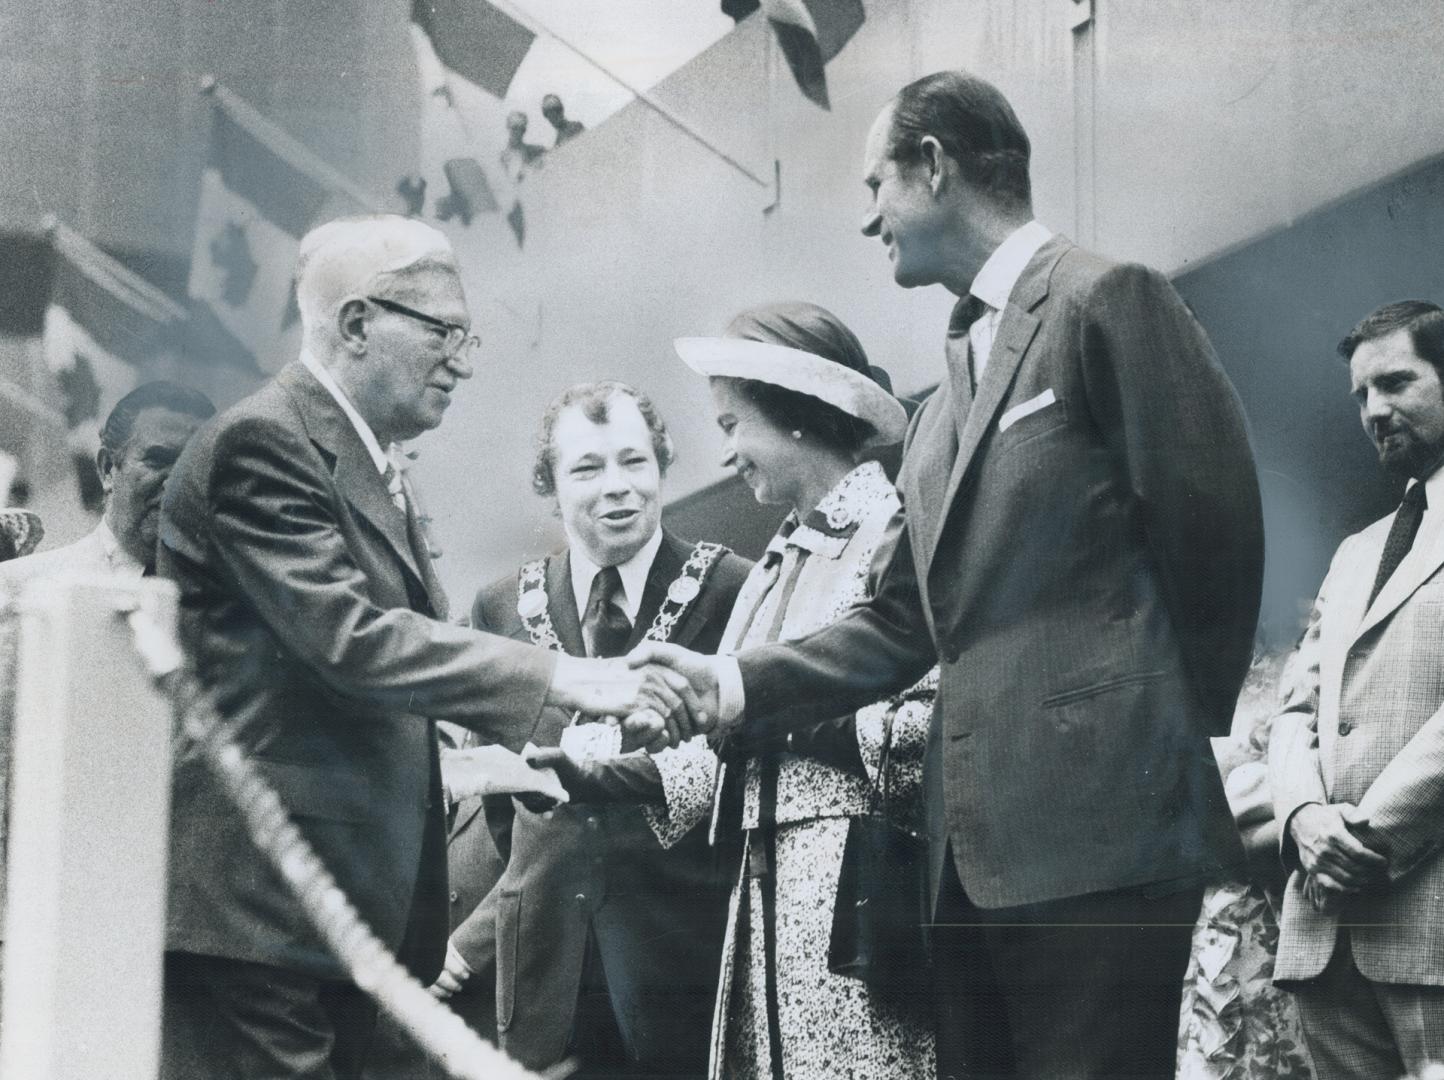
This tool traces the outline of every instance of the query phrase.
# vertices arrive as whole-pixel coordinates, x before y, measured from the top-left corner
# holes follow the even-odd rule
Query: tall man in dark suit
[[[809,639],[712,661],[653,647],[635,658],[670,660],[722,709],[721,727],[753,736],[807,721],[809,701],[852,707],[907,686],[937,661],[942,675],[925,774],[932,836],[940,1076],[995,1074],[1035,1077],[1172,1076],[1180,988],[1203,879],[1242,856],[1206,738],[1226,731],[1251,652],[1264,555],[1258,489],[1241,408],[1202,331],[1164,277],[1141,266],[1110,264],[1032,221],[1028,137],[996,88],[961,72],[942,72],[908,85],[878,117],[867,139],[863,176],[872,198],[862,231],[886,244],[900,286],[941,284],[960,297],[947,332],[943,383],[912,421],[899,482],[908,521],[875,598]]]
[[[495,888],[452,935],[453,954],[443,979],[461,983],[461,995],[478,993],[473,984],[494,979],[498,1045],[526,1066],[542,1070],[575,1053],[585,1070],[625,1068],[627,1075],[703,1076],[729,893],[738,853],[711,847],[701,826],[664,851],[639,806],[616,804],[663,797],[660,776],[648,756],[618,758],[602,771],[555,758],[578,803],[539,814],[505,799],[488,799],[488,817],[510,861]],[[646,396],[619,382],[572,386],[552,403],[543,421],[532,485],[537,494],[555,499],[569,546],[479,591],[472,625],[581,656],[619,656],[648,636],[705,652],[714,651],[750,564],[716,545],[687,543],[660,528],[661,482],[674,453],[665,425]],[[579,732],[564,711],[546,709],[532,739],[543,748],[570,745]]]
[[[573,660],[524,644],[450,625],[407,484],[391,464],[387,448],[438,426],[459,382],[471,375],[469,317],[455,258],[442,234],[414,220],[378,217],[328,222],[302,239],[297,285],[306,346],[299,361],[195,435],[171,473],[163,502],[159,567],[180,586],[185,636],[199,676],[250,756],[370,927],[426,983],[441,969],[448,927],[443,801],[433,720],[454,719],[490,740],[520,748],[547,704],[601,714],[654,704],[664,714],[680,702],[657,678],[622,678],[616,662]],[[331,956],[276,873],[253,845],[238,815],[197,756],[181,753],[174,768],[164,1061],[167,1077],[354,1077],[360,1070],[375,1010]]]
[[[1282,910],[1275,979],[1294,992],[1319,1080],[1423,1074],[1426,1062],[1444,1060],[1444,827],[1444,518],[1444,313],[1432,302],[1406,301],[1387,305],[1361,321],[1341,344],[1363,423],[1385,467],[1409,483],[1398,511],[1342,541],[1321,587],[1306,634],[1283,679],[1283,707],[1270,737],[1271,777],[1285,863],[1292,871]]]

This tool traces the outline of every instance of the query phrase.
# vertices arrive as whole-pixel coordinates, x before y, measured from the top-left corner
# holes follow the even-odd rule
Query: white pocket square
[[[1000,419],[998,425],[1000,433],[1005,431],[1018,421],[1055,403],[1057,398],[1051,387],[1040,394],[1007,410]]]

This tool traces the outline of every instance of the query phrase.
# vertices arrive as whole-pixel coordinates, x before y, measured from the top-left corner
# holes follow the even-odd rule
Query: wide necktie
[[[624,654],[632,631],[632,623],[619,605],[622,595],[621,579],[617,566],[602,568],[593,579],[582,625],[583,637],[590,657],[616,657]]]
[[[1428,502],[1423,482],[1415,482],[1410,486],[1403,499],[1388,533],[1369,601],[1371,606],[1385,584],[1397,569],[1407,555],[1418,532]]]

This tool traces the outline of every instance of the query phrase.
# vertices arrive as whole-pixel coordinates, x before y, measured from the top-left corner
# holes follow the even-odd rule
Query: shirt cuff
[[[745,710],[745,693],[739,664],[735,657],[728,655],[720,655],[714,658],[714,669],[718,686],[718,727],[724,730],[734,726]]]

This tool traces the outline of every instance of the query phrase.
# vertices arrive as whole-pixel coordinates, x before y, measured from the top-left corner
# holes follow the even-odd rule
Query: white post
[[[171,708],[143,670],[124,615],[138,606],[156,610],[162,626],[175,626],[176,596],[172,584],[151,578],[131,585],[107,580],[51,580],[32,584],[22,593],[13,752],[0,1036],[0,1075],[31,1080],[154,1080],[158,1069],[172,722]]]

